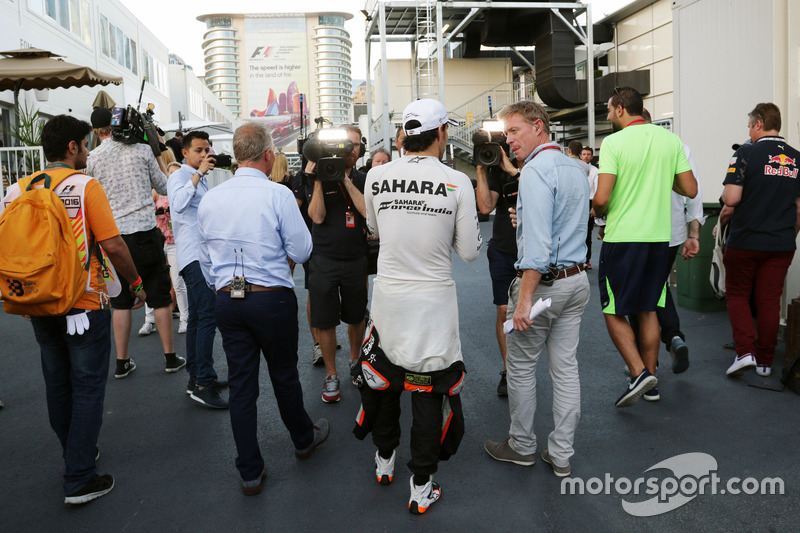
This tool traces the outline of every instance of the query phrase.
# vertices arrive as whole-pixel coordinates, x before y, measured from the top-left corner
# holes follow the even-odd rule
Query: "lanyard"
[[[531,160],[546,150],[557,150],[561,151],[561,149],[559,146],[555,146],[551,145],[552,146],[547,146],[543,148],[532,157]]]
[[[349,196],[346,192],[342,186],[341,182],[337,182],[337,184],[346,202],[348,207],[348,211],[353,212],[353,205]]]
[[[643,119],[638,119],[629,123],[628,126],[640,124],[644,124],[647,122]]]
[[[63,168],[74,169],[68,165],[64,163],[57,162],[55,163],[48,163],[45,167],[45,169],[54,168]]]

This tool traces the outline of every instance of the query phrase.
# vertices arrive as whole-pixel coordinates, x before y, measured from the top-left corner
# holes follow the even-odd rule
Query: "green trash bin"
[[[712,232],[717,223],[720,208],[719,204],[707,203],[704,206],[704,213],[707,217],[705,224],[701,226],[700,241],[700,251],[696,257],[687,261],[682,260],[679,254],[676,260],[677,279],[678,305],[684,308],[701,312],[714,312],[727,310],[726,301],[716,298],[711,288],[709,278],[711,267],[711,259],[715,241]]]

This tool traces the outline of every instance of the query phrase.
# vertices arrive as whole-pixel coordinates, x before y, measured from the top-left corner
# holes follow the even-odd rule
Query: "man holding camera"
[[[478,207],[482,214],[488,214],[497,207],[493,224],[493,234],[487,248],[490,276],[492,280],[493,302],[497,310],[496,333],[504,368],[497,389],[498,396],[507,397],[506,359],[507,347],[503,324],[506,319],[508,299],[508,289],[516,274],[514,266],[517,256],[517,248],[515,231],[511,224],[508,208],[516,206],[516,187],[521,173],[510,161],[504,149],[501,149],[502,158],[497,166],[477,165],[477,185],[476,192]]]
[[[344,178],[340,181],[322,181],[315,171],[317,166],[311,162],[306,166],[308,213],[313,222],[312,230],[313,252],[309,266],[310,326],[318,330],[317,337],[326,369],[326,375],[321,400],[326,403],[338,402],[340,398],[340,385],[335,362],[336,346],[336,327],[341,320],[348,324],[351,362],[357,360],[365,329],[365,315],[368,297],[364,189],[366,175],[355,168],[361,149],[361,132],[356,126],[344,125],[344,129],[354,149],[344,157]]]
[[[574,437],[580,415],[580,385],[576,355],[579,342],[582,315],[590,296],[589,282],[585,270],[586,215],[589,211],[589,186],[586,173],[578,164],[565,156],[558,145],[550,141],[549,117],[544,107],[531,101],[521,101],[502,108],[500,114],[508,141],[518,160],[524,161],[517,203],[517,242],[518,248],[517,275],[510,287],[508,313],[513,319],[513,331],[508,335],[507,375],[511,424],[508,438],[501,442],[485,441],[484,448],[493,459],[525,466],[532,466],[536,461],[537,439],[534,430],[534,419],[537,407],[536,367],[542,351],[546,346],[553,386],[553,409],[554,427],[541,454],[542,460],[549,464],[558,477],[570,476]],[[537,299],[550,300],[550,306],[531,319],[532,306]]]
[[[152,188],[160,194],[166,194],[166,170],[162,161],[155,127],[140,116],[139,121],[146,124],[149,140],[133,139],[133,143],[116,141],[113,126],[111,136],[104,139],[101,144],[88,155],[87,173],[99,181],[106,193],[118,228],[129,250],[148,296],[146,304],[154,309],[154,316],[164,352],[166,373],[174,373],[184,367],[187,361],[175,354],[172,322],[169,268],[163,248],[163,235],[157,225],[153,207]],[[125,290],[120,295],[111,299],[114,335],[117,354],[115,378],[126,378],[137,366],[127,351],[132,327],[132,309],[135,299]],[[96,130],[111,126],[112,113],[98,109],[92,115],[92,125]],[[130,282],[120,275],[122,286]],[[130,107],[128,113],[136,113]]]
[[[216,160],[209,154],[210,146],[207,132],[193,131],[184,135],[182,154],[186,160],[183,166],[171,175],[168,185],[168,193],[178,260],[178,268],[186,283],[189,303],[189,313],[186,336],[187,370],[190,376],[186,391],[191,399],[209,408],[228,409],[228,402],[221,398],[219,388],[223,385],[218,382],[213,360],[213,346],[216,329],[215,308],[215,294],[207,285],[200,268],[199,241],[197,210],[200,202],[209,189],[206,174],[215,168]]]

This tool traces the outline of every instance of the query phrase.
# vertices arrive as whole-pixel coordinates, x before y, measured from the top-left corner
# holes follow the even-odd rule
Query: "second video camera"
[[[159,156],[167,147],[158,142],[158,133],[162,134],[155,125],[153,121],[153,111],[151,103],[143,115],[132,106],[122,107],[116,107],[112,108],[111,127],[111,135],[114,140],[126,144],[148,144],[153,151],[154,155]]]
[[[349,139],[347,130],[339,128],[328,128],[326,129],[319,129],[309,134],[308,138],[303,140],[301,149],[304,157],[308,160],[316,163],[316,177],[321,181],[335,182],[344,180],[345,174],[345,157],[352,153],[354,149],[354,143]]]
[[[502,121],[484,121],[481,128],[473,133],[473,161],[475,165],[490,166],[499,166],[502,162],[502,155],[504,151],[508,155],[510,152],[504,132],[504,126]]]

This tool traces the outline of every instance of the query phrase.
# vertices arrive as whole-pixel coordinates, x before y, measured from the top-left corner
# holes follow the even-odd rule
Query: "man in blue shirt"
[[[589,282],[585,271],[587,226],[585,217],[589,210],[589,186],[585,171],[574,161],[565,156],[558,145],[551,142],[548,114],[542,106],[530,101],[522,101],[505,107],[498,115],[503,121],[508,143],[518,160],[524,160],[517,201],[517,275],[509,290],[508,317],[513,317],[514,330],[507,338],[507,380],[511,423],[508,438],[502,442],[487,441],[484,445],[487,452],[497,460],[528,466],[535,464],[537,444],[534,428],[536,405],[536,366],[542,350],[546,344],[553,385],[553,405],[554,427],[540,456],[560,478],[571,474],[570,459],[574,452],[572,445],[580,413],[580,385],[576,358],[581,318],[590,296]],[[551,305],[532,320],[530,316],[533,301],[551,299]]]
[[[220,396],[219,387],[213,361],[213,348],[216,326],[214,315],[214,294],[205,283],[199,264],[197,210],[201,200],[209,189],[205,175],[214,168],[215,158],[209,157],[210,147],[207,132],[194,131],[184,135],[183,148],[185,164],[171,175],[167,185],[174,236],[177,249],[178,267],[186,283],[189,303],[189,313],[186,336],[187,368],[190,377],[186,391],[190,398],[210,408],[224,409],[229,406]]]
[[[305,410],[297,368],[298,310],[288,259],[302,264],[310,257],[312,246],[311,237],[291,191],[268,178],[275,159],[273,141],[263,124],[247,123],[236,129],[233,141],[234,153],[239,165],[234,177],[206,194],[198,209],[199,262],[205,279],[216,291],[216,320],[222,336],[229,369],[229,408],[233,433],[238,453],[236,461],[245,495],[260,494],[266,473],[257,438],[257,407],[260,352],[265,357],[281,417],[292,438],[296,457],[302,460],[310,457],[316,447],[326,440],[330,430],[327,420],[321,418],[314,425]]]

